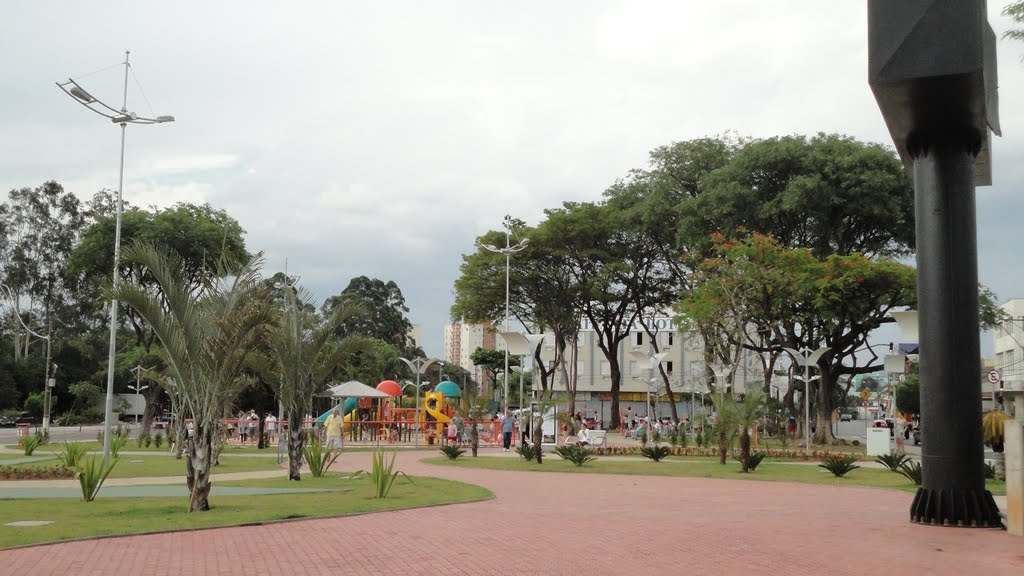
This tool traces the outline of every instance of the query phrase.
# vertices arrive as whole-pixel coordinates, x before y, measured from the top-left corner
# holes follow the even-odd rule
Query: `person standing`
[[[273,413],[268,412],[265,419],[265,425],[267,434],[268,442],[273,443],[277,442],[276,431],[276,426],[277,420]]]
[[[339,411],[336,406],[325,422],[325,427],[327,438],[327,447],[332,450],[335,447],[340,450],[343,446],[342,441],[343,418],[339,415]]]
[[[502,421],[502,428],[503,438],[504,452],[510,452],[513,430],[515,422],[510,413],[506,413],[504,418]]]

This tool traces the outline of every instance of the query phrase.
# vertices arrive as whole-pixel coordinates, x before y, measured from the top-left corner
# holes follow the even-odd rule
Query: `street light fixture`
[[[136,375],[136,382],[134,386],[129,383],[129,388],[133,389],[136,393],[136,410],[138,409],[139,397],[140,391],[149,387],[148,385],[144,386],[141,385],[141,374],[150,370],[149,368],[145,368],[140,364],[129,370]],[[135,424],[138,425],[139,418],[138,417],[138,411],[136,411],[135,418]]]
[[[506,229],[506,246],[501,248],[488,244],[477,242],[477,246],[491,252],[505,255],[505,269],[506,273],[505,292],[505,313],[504,332],[509,332],[510,284],[510,256],[525,249],[529,243],[529,238],[524,238],[514,245],[510,244],[512,219],[510,215],[505,215],[503,223]],[[506,412],[508,408],[508,392],[509,352],[506,344],[504,359],[504,374],[503,408]]]
[[[108,118],[112,122],[121,126],[121,141],[119,179],[116,207],[114,256],[113,263],[113,286],[115,293],[119,285],[118,269],[120,256],[121,228],[126,124],[155,124],[173,122],[175,117],[168,115],[161,115],[154,118],[142,117],[127,110],[127,93],[130,51],[125,50],[124,77],[122,107],[118,110],[93,97],[73,79],[69,78],[67,82],[56,82],[57,86],[73,99],[95,113]],[[115,371],[118,302],[116,298],[112,298],[110,308],[110,334],[104,427],[104,467],[109,466],[111,447],[111,435],[113,404],[113,387]]]
[[[426,370],[435,360],[428,358],[416,358],[412,360],[404,358],[399,358],[416,376],[416,424],[417,428],[416,441],[417,448],[420,442],[419,432],[420,418],[420,392],[423,386],[430,383],[421,384],[421,376]]]
[[[805,389],[804,393],[805,399],[805,451],[810,452],[810,415],[809,411],[810,399],[810,364],[816,364],[823,355],[831,350],[829,347],[822,347],[812,352],[808,347],[800,351],[787,347],[782,347],[782,349],[789,353],[797,364],[805,368],[805,378],[804,376]]]

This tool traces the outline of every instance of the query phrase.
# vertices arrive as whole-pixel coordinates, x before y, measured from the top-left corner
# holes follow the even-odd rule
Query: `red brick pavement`
[[[881,571],[935,574],[1024,575],[1024,540],[999,531],[924,527],[907,522],[911,494],[884,490],[732,480],[486,471],[427,466],[415,460],[423,455],[400,454],[399,468],[414,474],[439,476],[488,486],[496,495],[494,501],[273,525],[126,537],[44,546],[0,552],[0,574],[21,575],[137,574],[142,575],[239,574],[502,575],[515,574],[685,574],[860,575]],[[345,469],[368,468],[369,454],[345,454]]]

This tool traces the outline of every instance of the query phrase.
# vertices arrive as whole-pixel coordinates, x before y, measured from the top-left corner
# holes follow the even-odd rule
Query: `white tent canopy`
[[[337,384],[328,388],[328,392],[324,395],[335,398],[348,398],[352,397],[359,398],[390,398],[390,395],[360,382],[352,380],[341,384]]]

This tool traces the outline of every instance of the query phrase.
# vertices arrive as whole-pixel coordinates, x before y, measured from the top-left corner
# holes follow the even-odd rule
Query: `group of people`
[[[254,442],[258,442],[258,433],[260,418],[254,409],[247,412],[243,410],[239,412],[236,417],[237,427],[237,432],[240,443]],[[278,425],[277,419],[272,413],[268,412],[265,417],[265,425],[264,430],[266,434],[267,441],[272,443],[277,441]]]

